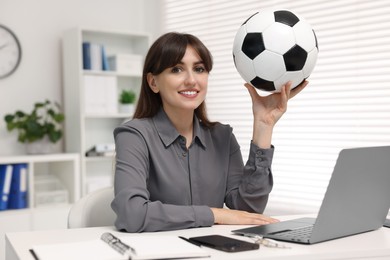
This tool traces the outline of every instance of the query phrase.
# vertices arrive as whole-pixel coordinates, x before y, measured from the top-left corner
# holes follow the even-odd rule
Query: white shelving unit
[[[74,28],[65,33],[63,39],[64,103],[65,113],[67,117],[65,124],[65,148],[67,152],[76,152],[81,154],[81,189],[82,195],[101,187],[112,185],[114,160],[113,156],[105,157],[86,157],[85,153],[91,148],[97,144],[114,144],[113,133],[114,128],[119,125],[124,121],[130,118],[130,114],[122,114],[117,112],[101,113],[86,113],[86,89],[84,83],[84,77],[96,76],[100,78],[109,77],[113,77],[117,83],[115,87],[119,99],[119,94],[122,89],[133,89],[138,95],[142,77],[142,71],[128,71],[128,73],[118,73],[114,71],[99,71],[83,70],[83,63],[82,42],[88,42],[103,45],[107,56],[124,54],[141,55],[144,57],[149,47],[150,36],[148,34],[94,29]]]
[[[28,193],[28,209],[32,209],[36,207],[35,196],[38,191],[35,190],[35,178],[42,176],[55,176],[64,186],[68,192],[68,201],[70,205],[80,198],[80,156],[76,153],[69,153],[67,154],[59,154],[37,155],[6,156],[0,157],[0,164],[11,164],[26,163],[28,171],[28,185],[27,189]]]
[[[80,155],[77,153],[67,154],[33,155],[9,156],[0,156],[0,164],[10,164],[27,163],[27,208],[21,209],[13,209],[0,211],[0,252],[4,252],[4,233],[9,232],[37,230],[67,228],[67,218],[69,210],[72,204],[80,198]],[[35,189],[35,182],[37,178],[44,176],[54,176],[61,181],[68,194],[68,203],[52,203],[44,205],[36,205],[35,196],[41,191]]]

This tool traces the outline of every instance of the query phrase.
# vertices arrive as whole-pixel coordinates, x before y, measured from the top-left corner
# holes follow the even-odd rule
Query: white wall
[[[15,112],[16,110],[31,111],[35,102],[42,101],[46,99],[57,101],[62,105],[62,76],[61,43],[62,33],[69,28],[76,27],[99,28],[132,31],[147,31],[153,36],[158,34],[159,14],[159,7],[160,1],[156,0],[68,0],[0,0],[0,23],[12,29],[20,40],[22,48],[22,60],[16,72],[7,78],[0,80],[0,155],[24,154],[25,150],[24,146],[17,142],[16,132],[8,132],[3,118],[5,114]],[[61,150],[60,143],[57,148]]]

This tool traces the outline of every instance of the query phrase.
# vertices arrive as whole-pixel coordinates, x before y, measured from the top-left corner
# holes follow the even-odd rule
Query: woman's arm
[[[273,185],[273,181],[271,169],[274,148],[262,149],[251,142],[248,160],[245,166],[243,165],[241,152],[237,141],[232,134],[231,139],[228,179],[225,201],[227,207],[233,210],[223,209],[212,209],[214,215],[215,223],[230,224],[267,224],[277,221],[261,214],[264,210],[268,200],[268,196],[271,191]]]
[[[267,224],[277,222],[277,220],[260,214],[265,208],[273,183],[271,170],[271,166],[273,154],[273,148],[271,144],[273,129],[277,122],[287,110],[287,104],[288,100],[300,92],[309,83],[306,81],[299,86],[290,91],[290,82],[283,87],[280,93],[276,93],[265,96],[259,96],[254,87],[247,83],[245,85],[249,92],[252,100],[253,122],[253,134],[248,161],[244,168],[244,173],[240,174],[237,168],[242,160],[239,149],[231,153],[230,165],[229,167],[228,192],[226,198],[226,202],[229,208],[239,209],[238,210],[214,208],[211,209],[213,213],[215,223],[224,224]],[[233,145],[236,141],[233,135],[234,140],[232,141]],[[234,188],[236,184],[238,188]]]

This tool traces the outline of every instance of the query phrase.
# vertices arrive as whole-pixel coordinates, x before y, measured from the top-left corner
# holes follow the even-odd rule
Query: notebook
[[[162,235],[143,235],[145,234],[129,235],[124,234],[118,236],[111,233],[104,233],[100,238],[89,240],[67,243],[52,244],[34,245],[30,251],[36,260],[71,260],[83,260],[87,259],[100,260],[119,260],[130,259],[134,260],[141,259],[162,259],[185,258],[189,258],[210,257],[209,253],[200,247],[190,243],[176,236]]]
[[[235,230],[231,231],[236,234],[247,236],[259,235],[264,237],[273,239],[304,244],[312,244],[374,230],[382,227],[385,222],[390,206],[390,155],[390,146],[383,146],[379,147],[369,147],[346,149],[340,151],[326,192],[316,219],[307,218],[303,218],[266,225]]]

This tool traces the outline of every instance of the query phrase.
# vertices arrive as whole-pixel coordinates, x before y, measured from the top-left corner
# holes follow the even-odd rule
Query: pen
[[[266,238],[262,238],[260,243],[265,246],[267,247],[280,248],[290,248],[285,245],[274,240]]]
[[[282,248],[289,249],[290,247],[282,243],[280,243],[272,239],[266,238],[261,237],[263,236],[255,235],[243,235],[250,238],[251,238],[255,240],[255,243],[262,245],[266,247],[277,248]]]
[[[199,247],[201,247],[201,244],[198,243],[187,238],[180,236],[178,237],[186,241]]]
[[[108,232],[102,234],[101,239],[105,242],[115,250],[121,254],[127,257],[127,259],[131,260],[133,255],[136,255],[136,250],[132,247],[122,242],[121,240],[110,233]]]

